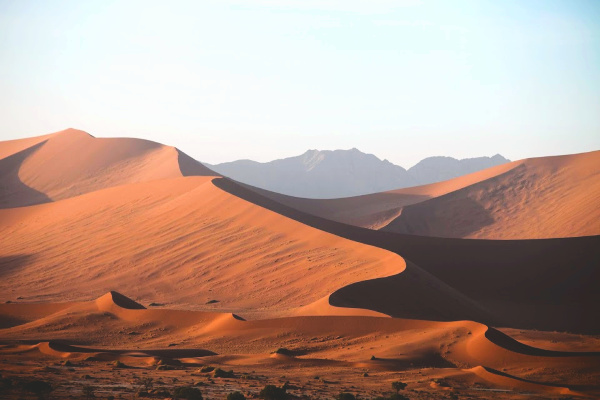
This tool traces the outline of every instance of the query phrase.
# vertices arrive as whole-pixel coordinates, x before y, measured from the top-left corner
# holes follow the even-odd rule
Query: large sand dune
[[[600,235],[600,151],[573,155],[527,159],[507,172],[433,199],[405,207],[399,216],[382,229],[388,231],[420,235],[444,237],[497,239],[522,239]]]
[[[5,301],[22,295],[31,300],[83,300],[112,289],[129,291],[135,298],[193,309],[222,309],[251,314],[281,314],[313,302],[350,283],[400,273],[404,268],[404,260],[394,253],[347,240],[312,228],[224,192],[211,183],[212,177],[187,177],[118,186],[51,203],[27,207],[0,210],[0,228],[10,239],[2,244],[2,278],[0,290]]]
[[[186,175],[219,176],[175,148],[140,139],[118,138],[95,138],[85,132],[73,129],[68,129],[52,134],[33,138],[0,142],[0,207],[4,208],[30,205],[63,199],[105,188],[131,183],[178,177]]]
[[[504,173],[518,166],[522,162],[511,162],[446,181],[425,185],[400,189],[367,195],[334,199],[314,199],[294,197],[246,185],[245,186],[259,193],[280,203],[310,214],[343,223],[373,229],[380,229],[388,224],[400,215],[404,207],[446,194]]]
[[[595,285],[600,277],[600,236],[535,240],[508,240],[498,241],[422,237],[355,227],[311,215],[277,202],[256,190],[225,178],[214,179],[214,184],[226,191],[249,201],[316,228],[356,241],[393,251],[406,259],[409,266],[413,263],[419,268],[408,268],[406,273],[375,281],[358,282],[343,290],[359,290],[370,295],[355,297],[352,303],[354,307],[367,308],[397,317],[418,317],[413,314],[404,314],[410,309],[404,305],[415,297],[403,296],[411,292],[413,279],[406,281],[408,291],[397,290],[399,283],[391,283],[414,275],[414,281],[425,281],[417,276],[425,273],[435,278],[437,283],[428,282],[425,286],[434,287],[442,283],[471,300],[494,317],[490,322],[495,325],[595,333],[600,333],[600,322],[587,316],[600,306],[600,294]],[[470,319],[472,314],[461,314],[467,309],[456,306],[448,319]],[[420,307],[421,317],[427,319],[436,314],[429,306]],[[435,290],[434,299],[440,299],[441,290]],[[420,303],[427,296],[419,296]]]
[[[310,214],[351,225],[393,232],[424,236],[490,239],[527,239],[600,235],[600,204],[597,200],[600,196],[600,151],[572,155],[529,159],[512,162],[443,182],[362,196],[326,200],[298,198],[254,188],[252,189],[280,203]]]

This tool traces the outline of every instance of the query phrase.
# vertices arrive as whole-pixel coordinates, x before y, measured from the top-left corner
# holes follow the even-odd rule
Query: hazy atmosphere
[[[440,400],[600,399],[600,101],[600,0],[448,0],[342,1],[290,0],[110,1],[0,0],[0,398],[10,400],[58,399],[269,400]]]
[[[451,1],[253,1],[152,2],[148,1],[0,1],[0,115],[2,140],[45,134],[72,126],[100,137],[140,137],[180,147],[199,160],[215,163],[243,158],[264,161],[300,154],[308,149],[348,149],[354,147],[408,168],[427,156],[442,155],[460,158],[501,154],[511,159],[588,151],[600,148],[600,3],[593,1]]]

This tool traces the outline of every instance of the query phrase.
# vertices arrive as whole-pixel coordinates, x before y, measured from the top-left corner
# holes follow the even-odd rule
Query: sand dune
[[[577,395],[582,386],[572,376],[572,371],[577,371],[587,379],[600,371],[600,352],[557,352],[527,346],[481,324],[469,321],[441,322],[352,316],[294,317],[264,320],[244,321],[226,314],[170,310],[139,309],[132,300],[118,294],[108,293],[94,301],[75,304],[70,308],[2,331],[3,340],[39,340],[38,344],[20,344],[16,342],[0,349],[4,356],[37,351],[54,357],[73,360],[104,361],[117,360],[136,365],[153,364],[160,360],[165,363],[198,365],[211,355],[232,365],[269,365],[275,360],[282,365],[309,365],[350,366],[377,371],[392,371],[405,368],[441,368],[449,375],[458,372],[472,379],[481,379],[498,387],[514,388],[536,392]],[[539,380],[527,372],[540,364],[558,371],[571,371],[571,373],[555,374]],[[0,308],[0,322],[15,307],[37,309],[38,304],[2,304]],[[288,355],[273,357],[269,352],[278,347],[290,348]],[[149,325],[153,329],[134,336],[128,333]],[[118,308],[111,312],[97,313],[107,304]],[[85,346],[68,343],[85,338]],[[168,349],[167,343],[180,343],[175,349]],[[52,341],[58,334],[64,338],[61,342]],[[63,326],[70,326],[66,338]],[[89,325],[90,317],[97,325]]]
[[[573,155],[522,160],[519,165],[504,173],[436,198],[405,207],[400,216],[389,223],[383,230],[410,234],[443,237],[501,239],[522,239],[600,235],[600,151]]]
[[[0,210],[0,229],[11,238],[2,245],[3,277],[0,288],[4,301],[24,295],[28,300],[65,301],[85,300],[112,289],[129,291],[137,299],[191,309],[229,310],[248,315],[280,315],[311,303],[353,282],[396,274],[404,269],[404,261],[397,254],[340,238],[309,227],[231,195],[213,186],[211,177],[185,177],[114,187],[47,204],[19,208]]]
[[[358,282],[342,290],[357,290],[369,295],[356,297],[352,302],[357,307],[366,308],[393,316],[443,320],[462,319],[473,319],[473,307],[451,307],[445,312],[441,312],[449,297],[440,297],[444,293],[457,293],[475,303],[491,317],[491,325],[550,330],[564,330],[573,332],[600,333],[600,324],[596,319],[588,317],[600,302],[600,295],[595,284],[600,277],[600,236],[541,240],[514,240],[496,241],[421,237],[354,227],[308,214],[277,202],[258,191],[225,178],[213,180],[215,185],[232,194],[318,229],[356,241],[392,251],[402,256],[409,264],[414,263],[418,268],[410,268],[398,275],[375,281]],[[405,307],[415,299],[409,293],[422,288],[427,292],[436,287],[446,287],[447,291],[433,290],[432,299],[440,300],[436,307]],[[467,304],[454,295],[454,301],[447,304]],[[396,290],[403,280],[407,290]],[[434,278],[433,280],[420,278],[421,273]],[[423,287],[415,282],[428,282]],[[427,296],[419,296],[419,304]]]
[[[297,198],[246,186],[268,198],[306,213],[347,224],[373,229],[424,236],[491,239],[527,239],[600,235],[600,207],[596,200],[600,195],[600,151],[572,155],[521,160],[501,165],[443,182],[362,196],[326,200]]]
[[[0,206],[4,208],[43,203],[67,198],[105,188],[131,183],[178,177],[186,175],[203,175],[214,176],[218,175],[174,148],[145,140],[122,138],[111,139],[95,138],[85,132],[73,129],[68,129],[56,133],[35,138],[0,142]]]
[[[313,199],[293,197],[246,185],[241,184],[259,193],[280,203],[310,214],[343,223],[373,229],[379,229],[387,225],[401,214],[404,207],[414,204],[452,192],[504,173],[520,165],[521,161],[517,161],[490,168],[446,181],[425,185],[360,196],[335,199]]]

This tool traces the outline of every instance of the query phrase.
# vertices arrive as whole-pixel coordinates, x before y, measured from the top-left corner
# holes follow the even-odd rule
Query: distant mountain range
[[[293,196],[311,198],[334,198],[354,196],[438,182],[509,162],[509,160],[498,154],[492,157],[482,157],[458,160],[450,157],[429,157],[407,170],[386,160],[381,160],[374,155],[364,153],[355,148],[349,150],[309,150],[301,155],[262,163],[250,160],[240,160],[213,165],[204,163],[208,167],[219,173],[235,180],[261,188]]]

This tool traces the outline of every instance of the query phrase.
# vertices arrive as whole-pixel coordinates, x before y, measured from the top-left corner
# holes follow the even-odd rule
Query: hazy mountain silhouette
[[[263,163],[250,160],[241,160],[213,165],[203,163],[215,171],[238,181],[258,187],[292,196],[314,198],[332,198],[354,196],[431,183],[453,178],[510,161],[499,155],[459,160],[449,157],[431,157],[423,160],[408,170],[354,148],[350,150],[310,150],[299,156],[281,159]]]

